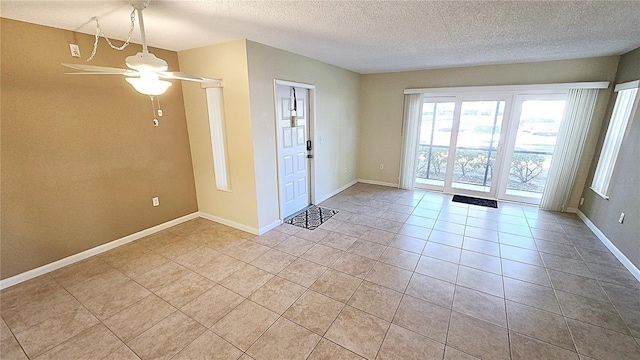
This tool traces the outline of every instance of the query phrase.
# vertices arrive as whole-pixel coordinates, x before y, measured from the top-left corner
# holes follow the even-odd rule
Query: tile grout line
[[[18,340],[15,333],[14,332],[8,325],[2,316],[0,314],[0,320],[4,322],[6,326],[14,340],[16,342],[27,359],[30,359],[21,343]]]
[[[602,287],[600,280],[596,279],[595,280],[599,286],[602,290],[607,298],[614,309],[616,314],[618,315],[628,332],[628,334],[624,334],[629,336],[632,338],[640,345],[640,343],[636,337],[635,338],[634,333],[632,330],[629,326],[627,321],[625,321],[625,319],[620,312],[618,308],[611,298],[611,297],[607,291]]]
[[[580,357],[580,352],[577,345],[574,334],[569,326],[567,318],[564,313],[564,311],[560,303],[557,293],[556,289],[549,273],[549,269],[545,266],[544,268],[551,286],[551,288],[554,294],[556,302],[561,313],[563,320],[575,349],[575,353]],[[544,261],[543,259],[543,264],[545,264]]]
[[[451,306],[449,314],[449,320],[447,324],[447,328],[445,338],[445,352],[446,354],[446,349],[449,339],[448,340],[449,334],[449,332],[451,328],[451,322],[453,314],[453,308],[455,300],[455,296],[457,288],[457,282],[460,271],[460,267],[459,265],[456,271],[456,284],[454,284],[454,292],[453,294]],[[444,359],[444,355],[443,353],[443,357]]]
[[[511,333],[509,325],[509,314],[507,306],[507,298],[506,289],[504,283],[504,272],[502,258],[503,260],[502,253],[502,247],[498,244],[498,251],[500,258],[500,268],[502,273],[501,275],[501,279],[503,294],[505,317],[507,336],[508,348],[509,352],[509,356],[512,360],[513,356],[513,349],[512,344]],[[500,240],[500,232],[498,232],[498,240]]]

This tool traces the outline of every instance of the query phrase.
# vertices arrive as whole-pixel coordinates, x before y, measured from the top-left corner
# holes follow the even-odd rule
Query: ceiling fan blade
[[[69,72],[64,74],[67,75],[116,75],[135,76],[139,76],[139,73],[135,72],[128,72],[126,73],[121,71],[117,72],[113,71],[114,72],[108,71],[101,72],[95,71],[91,71],[93,72]]]
[[[182,72],[156,72],[157,75],[162,78],[169,79],[183,80],[188,81],[201,82],[205,81],[205,79],[197,76]]]
[[[109,67],[96,66],[90,65],[76,64],[62,63],[62,65],[70,68],[83,71],[88,73],[99,74],[101,73],[106,74],[116,74],[129,75],[133,75],[137,76],[138,72],[133,70]]]

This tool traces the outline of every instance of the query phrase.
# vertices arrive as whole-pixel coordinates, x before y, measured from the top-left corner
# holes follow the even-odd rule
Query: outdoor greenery
[[[487,165],[487,151],[479,150],[467,150],[459,149],[456,154],[455,164],[462,174],[461,175],[462,178],[466,178],[469,173],[479,170],[483,170]],[[484,174],[484,171],[481,172]]]
[[[418,156],[417,177],[425,178],[438,179],[442,180],[444,172],[446,169],[446,162],[448,155],[448,150],[444,148],[437,148],[435,147],[431,149],[431,162],[429,165],[429,147],[425,146],[420,146]]]
[[[454,179],[457,181],[462,180],[466,180],[466,182],[482,184],[484,179],[484,170],[487,165],[487,150],[474,150],[458,149],[456,152],[456,157],[454,165]],[[440,147],[431,147],[431,160],[429,164],[429,146],[420,145],[418,154],[417,177],[428,179],[444,180],[444,174],[446,170],[446,166],[448,154],[448,149]],[[493,155],[489,164],[488,179],[491,178],[493,167]]]
[[[541,192],[546,174],[544,164],[547,159],[544,155],[522,152],[514,152],[511,164],[509,182],[509,188],[535,192]],[[457,149],[455,158],[453,180],[459,182],[480,185],[484,185],[485,166],[489,166],[487,173],[487,181],[491,181],[495,153],[492,154],[491,160],[487,162],[488,150]],[[431,147],[424,145],[420,145],[418,154],[417,177],[425,179],[444,180],[448,154],[448,148],[442,147]],[[431,151],[431,160],[429,163],[429,151]]]
[[[511,169],[511,174],[515,176],[521,183],[525,184],[539,176],[543,170],[543,164],[545,159],[542,155],[523,153],[514,153],[513,155]]]

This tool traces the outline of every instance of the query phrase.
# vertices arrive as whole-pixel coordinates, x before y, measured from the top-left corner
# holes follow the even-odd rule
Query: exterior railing
[[[539,193],[543,191],[551,158],[553,151],[514,150],[512,162],[509,171],[509,180],[508,189]],[[457,147],[453,175],[453,182],[484,186],[488,186],[491,180],[495,161],[496,148],[482,147]],[[422,179],[430,179],[443,181],[447,166],[449,147],[443,146],[419,144],[416,177]]]

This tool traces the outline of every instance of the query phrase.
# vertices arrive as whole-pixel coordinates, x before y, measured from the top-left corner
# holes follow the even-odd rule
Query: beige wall
[[[428,88],[474,86],[513,85],[593,81],[613,81],[619,56],[573,60],[471,67],[364,75],[361,79],[360,105],[361,113],[360,142],[358,162],[358,178],[397,184],[400,164],[402,119],[403,109],[403,90],[409,88]],[[577,207],[598,135],[599,129],[611,90],[604,90],[600,92],[594,116],[594,122],[588,136],[583,158],[579,166],[578,176],[570,202],[570,207]],[[384,163],[384,170],[379,169],[379,163]]]
[[[359,121],[358,102],[358,94],[360,87],[360,76],[352,72],[305,57],[247,40],[247,48],[251,105],[252,129],[259,223],[261,229],[279,220],[274,97],[274,79],[306,83],[315,85],[317,103],[315,129],[316,139],[323,138],[323,144],[316,141],[314,150],[315,180],[315,189],[316,199],[322,199],[347,184],[357,179],[357,158]]]
[[[640,153],[640,110],[636,111],[634,118],[630,119],[630,123],[618,156],[612,177],[609,199],[605,200],[593,192],[590,188],[606,131],[615,101],[615,96],[611,96],[601,133],[583,193],[585,200],[580,209],[636,267],[640,269],[640,214],[640,165],[637,160]],[[623,83],[640,79],[640,48],[621,56],[615,83]],[[618,218],[623,211],[627,217],[623,224],[618,224]]]
[[[1,178],[1,257],[0,278],[5,279],[12,276],[196,211],[197,207],[181,87],[176,81],[161,100],[164,115],[158,128],[152,125],[153,118],[149,98],[138,93],[119,76],[69,76],[60,62],[82,63],[69,55],[69,42],[78,43],[85,57],[89,55],[94,37],[57,29],[10,20],[2,19],[1,24]],[[91,64],[118,67],[123,67],[125,57],[140,51],[141,46],[133,44],[122,52],[113,51],[101,40],[97,55]],[[155,54],[168,61],[170,69],[178,69],[177,55],[173,52],[151,49]],[[153,207],[150,200],[159,195],[160,207]]]
[[[231,192],[217,190],[215,184],[208,116],[206,105],[205,91],[196,83],[183,83],[184,98],[197,194],[199,210],[243,226],[249,230],[258,231],[258,217],[256,207],[256,186],[254,168],[251,115],[250,110],[246,44],[244,39],[231,42],[178,52],[181,70],[187,72],[210,78],[222,79],[224,84],[223,94],[224,98],[228,161],[230,176]]]

